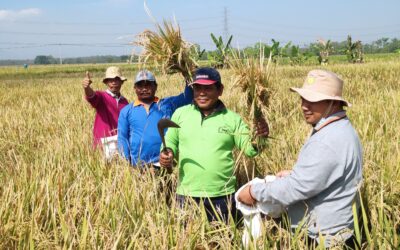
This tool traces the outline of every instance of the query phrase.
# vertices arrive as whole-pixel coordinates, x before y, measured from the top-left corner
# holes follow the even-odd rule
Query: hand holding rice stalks
[[[143,50],[139,58],[146,63],[153,63],[161,68],[162,72],[170,74],[180,72],[184,77],[186,82],[190,82],[191,80],[192,73],[198,65],[195,59],[194,53],[196,46],[184,40],[181,35],[179,25],[174,25],[170,22],[164,21],[162,26],[158,23],[156,24],[157,32],[146,30],[138,35],[134,44],[142,47]]]
[[[271,68],[270,70],[271,60],[271,54],[267,62],[265,63],[264,52],[261,48],[259,58],[246,58],[246,56],[241,57],[240,51],[233,51],[232,55],[233,59],[229,61],[230,66],[233,71],[233,76],[234,86],[237,86],[241,88],[244,94],[243,96],[247,111],[250,110],[250,115],[247,122],[252,125],[251,126],[252,143],[256,145],[259,149],[266,145],[266,138],[263,138],[256,136],[256,124],[261,120],[265,118],[267,113],[267,109],[269,102],[270,91],[268,87],[270,84]]]

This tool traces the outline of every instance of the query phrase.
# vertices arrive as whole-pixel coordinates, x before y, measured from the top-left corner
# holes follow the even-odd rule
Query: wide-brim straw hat
[[[342,97],[343,87],[343,80],[333,72],[325,70],[311,70],[308,74],[302,87],[303,88],[299,88],[291,87],[290,90],[298,93],[301,97],[310,102],[317,102],[325,100],[333,100],[342,101],[345,106],[351,106],[351,104]]]
[[[112,79],[117,78],[117,77],[123,81],[125,81],[128,79],[123,76],[122,76],[120,68],[115,66],[110,66],[112,67],[108,67],[106,71],[105,76],[103,79],[103,82],[104,84],[107,79]]]

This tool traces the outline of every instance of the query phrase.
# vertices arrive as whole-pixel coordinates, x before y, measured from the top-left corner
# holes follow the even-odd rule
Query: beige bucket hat
[[[117,77],[121,79],[122,81],[126,81],[128,79],[124,77],[123,77],[121,73],[120,68],[115,66],[110,66],[112,67],[108,67],[105,74],[105,78],[103,78],[103,83],[104,83],[106,79],[113,79]]]
[[[343,87],[343,80],[339,78],[336,74],[330,71],[324,70],[311,70],[308,74],[302,87],[303,88],[290,88],[291,91],[296,92],[305,99],[310,102],[318,102],[324,100],[336,100],[341,101],[347,106],[351,106],[350,103],[343,99],[342,95]]]

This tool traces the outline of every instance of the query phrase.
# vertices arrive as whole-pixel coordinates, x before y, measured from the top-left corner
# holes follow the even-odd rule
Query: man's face
[[[106,79],[105,81],[105,85],[106,84],[109,90],[115,94],[119,94],[122,86],[123,82],[120,78],[117,77],[115,78]]]
[[[329,100],[325,100],[317,102],[310,102],[302,98],[301,106],[303,113],[305,119],[308,124],[314,125],[318,123],[326,114],[327,110],[330,106],[331,105],[331,101]]]
[[[154,100],[155,95],[157,88],[157,86],[155,82],[151,81],[140,81],[135,84],[134,87],[136,94],[139,100],[145,102],[150,102]]]
[[[223,91],[223,87],[222,85],[220,89],[217,88],[215,84],[207,85],[193,84],[194,98],[194,100],[198,107],[203,111],[209,111],[213,109],[215,107],[215,103],[217,102]]]

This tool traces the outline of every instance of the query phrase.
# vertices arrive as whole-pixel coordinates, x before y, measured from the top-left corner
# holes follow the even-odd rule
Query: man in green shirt
[[[222,219],[227,220],[230,213],[235,216],[236,212],[234,197],[234,193],[236,189],[236,179],[234,175],[234,161],[232,150],[236,147],[249,157],[253,157],[258,153],[251,143],[251,138],[248,126],[243,121],[239,115],[227,109],[219,98],[224,91],[219,72],[212,68],[199,68],[196,72],[192,85],[194,93],[194,104],[185,106],[176,110],[171,119],[181,127],[179,129],[169,128],[166,137],[166,144],[169,150],[160,152],[160,165],[169,169],[172,165],[174,156],[178,156],[179,180],[177,191],[178,200],[182,205],[188,197],[193,198],[198,204],[203,202],[209,221],[218,220],[214,210],[219,212]],[[256,122],[257,135],[267,137],[269,133],[269,128],[264,118]]]

